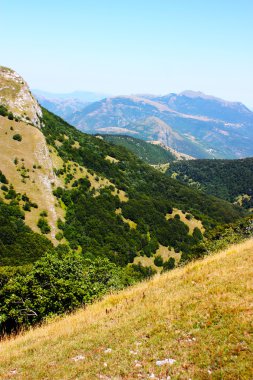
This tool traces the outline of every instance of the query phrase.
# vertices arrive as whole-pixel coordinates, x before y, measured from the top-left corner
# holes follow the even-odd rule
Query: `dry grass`
[[[166,214],[166,218],[167,220],[175,217],[176,213],[177,214],[180,216],[180,220],[189,227],[189,233],[191,236],[195,227],[199,228],[202,233],[206,232],[200,220],[198,220],[191,215],[191,219],[189,221],[186,217],[186,213],[178,209],[174,208],[172,214]]]
[[[91,189],[95,189],[95,196],[98,196],[100,194],[100,190],[106,187],[112,187],[114,188],[111,192],[113,196],[118,195],[119,199],[123,202],[127,202],[128,198],[125,192],[116,188],[115,185],[106,178],[103,178],[95,173],[93,174],[85,167],[80,165],[75,162],[71,161],[67,161],[68,173],[73,174],[73,179],[64,187],[71,188],[75,180],[86,177],[90,181],[91,185]],[[54,159],[57,169],[61,168],[63,163],[58,162],[56,161],[57,155]],[[64,174],[60,177],[63,182],[66,175]],[[53,150],[55,156],[57,150]]]
[[[39,232],[37,225],[40,212],[45,209],[48,213],[48,221],[52,228],[52,234],[48,236],[54,241],[53,235],[57,232],[56,222],[58,216],[62,216],[61,211],[55,208],[55,204],[56,200],[52,193],[52,185],[54,182],[56,187],[58,181],[53,172],[53,165],[46,144],[45,137],[39,129],[25,123],[12,121],[0,116],[0,147],[1,157],[0,168],[16,191],[22,194],[26,193],[31,201],[38,204],[38,209],[32,208],[30,212],[25,213],[26,222],[34,231]],[[19,134],[23,137],[21,142],[13,140],[13,134]],[[23,178],[21,174],[24,173],[24,167],[29,178]],[[18,165],[13,162],[16,157],[18,160]]]
[[[159,244],[159,248],[156,251],[155,255],[151,257],[143,256],[139,256],[135,257],[134,261],[134,265],[139,263],[145,267],[149,267],[149,266],[156,270],[157,272],[161,272],[163,268],[164,267],[159,267],[155,265],[154,261],[155,257],[160,256],[161,256],[164,262],[168,260],[170,259],[168,258],[173,258],[175,259],[175,263],[178,264],[180,260],[181,256],[181,253],[176,253],[173,247],[166,247]]]
[[[225,379],[249,380],[253,378],[252,367],[252,261],[253,239],[239,245],[231,247],[227,250],[175,270],[167,274],[160,276],[114,295],[107,296],[104,300],[68,316],[26,333],[22,336],[0,343],[0,379],[22,379],[27,380],[44,379],[64,380],[71,379],[149,379],[152,373],[155,379],[166,379],[168,375],[173,379]],[[166,364],[159,367],[155,361],[170,358],[176,360],[172,365]],[[79,355],[83,355],[76,361],[72,360]],[[104,352],[109,347],[112,352]]]
[[[122,214],[122,210],[123,209],[119,208],[115,210],[115,213],[118,215],[120,215],[124,223],[127,223],[131,229],[136,229],[137,227],[137,223],[136,223],[133,221],[124,217]]]
[[[119,161],[119,160],[111,156],[107,155],[105,158],[105,160],[109,161],[111,163],[118,163]]]

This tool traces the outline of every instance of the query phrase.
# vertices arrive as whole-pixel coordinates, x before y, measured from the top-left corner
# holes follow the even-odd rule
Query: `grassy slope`
[[[37,203],[38,209],[32,208],[30,212],[25,213],[26,222],[35,232],[39,232],[37,225],[40,212],[45,209],[48,213],[48,221],[52,227],[52,231],[57,232],[56,221],[58,216],[62,217],[62,209],[55,209],[55,204],[56,200],[52,194],[51,181],[58,183],[59,182],[54,175],[51,160],[46,146],[45,137],[39,129],[25,123],[21,122],[10,121],[5,117],[0,116],[0,149],[1,155],[0,168],[10,183],[12,183],[16,191],[22,194],[27,194],[31,201]],[[24,182],[22,181],[21,170],[22,166],[29,170],[28,175],[30,176]],[[19,133],[23,137],[21,142],[13,140],[13,135]],[[18,164],[14,165],[14,158],[18,158]],[[3,193],[0,189],[0,196],[3,197]],[[36,164],[36,169],[32,168]]]
[[[253,238],[239,245],[231,247],[227,250],[193,263],[114,295],[108,296],[104,300],[74,314],[60,319],[10,340],[0,343],[0,379],[98,379],[148,379],[153,372],[156,379],[165,379],[170,375],[172,379],[252,379],[250,339],[252,315],[250,308],[252,304],[252,258]],[[160,367],[156,365],[156,360],[171,358],[177,361],[172,365],[166,364]],[[76,361],[71,358],[83,355],[85,359]],[[108,348],[113,350],[109,353],[103,352]]]

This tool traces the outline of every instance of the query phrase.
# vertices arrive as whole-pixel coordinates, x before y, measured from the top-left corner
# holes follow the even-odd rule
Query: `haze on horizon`
[[[0,64],[14,69],[26,79],[31,87],[55,93],[64,93],[80,90],[117,95],[142,93],[163,94],[188,90],[199,91],[229,100],[240,101],[253,108],[252,90],[253,86],[253,51],[251,47],[253,38],[253,28],[252,24],[253,4],[251,0],[230,0],[217,1],[183,0],[177,1],[155,0],[130,0],[126,1],[104,0],[60,0],[37,2],[30,0],[2,0],[0,31],[2,37]]]

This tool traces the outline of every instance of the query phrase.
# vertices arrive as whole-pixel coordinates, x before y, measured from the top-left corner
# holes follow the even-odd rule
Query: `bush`
[[[10,120],[14,120],[14,116],[12,112],[9,112],[8,115],[8,119]]]
[[[8,187],[6,185],[2,185],[1,187],[1,191],[2,190],[6,192],[8,191]]]
[[[160,256],[156,256],[154,260],[154,264],[159,267],[163,266],[163,258],[159,255]]]
[[[175,266],[175,259],[171,257],[168,261],[164,262],[163,267],[163,271],[165,271],[172,270]]]
[[[26,202],[23,206],[23,210],[26,211],[31,211],[31,206],[29,202]]]
[[[61,241],[63,238],[63,233],[62,232],[58,232],[55,236],[55,238],[59,241]]]
[[[5,176],[0,169],[0,183],[7,184],[8,184],[8,181]]]
[[[21,142],[22,140],[22,136],[20,134],[17,134],[13,135],[13,140],[15,140]]]
[[[37,225],[40,229],[43,235],[44,234],[48,234],[51,230],[50,225],[49,227],[48,221],[44,218],[39,218]]]

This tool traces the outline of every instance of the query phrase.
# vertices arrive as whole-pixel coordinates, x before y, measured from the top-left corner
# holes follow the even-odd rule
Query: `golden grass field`
[[[52,184],[58,185],[58,179],[54,174],[52,161],[46,143],[45,138],[41,131],[37,128],[22,122],[11,121],[4,117],[0,116],[0,145],[1,157],[0,168],[16,191],[22,194],[27,194],[31,201],[38,204],[38,209],[32,208],[30,212],[26,212],[25,216],[26,222],[34,231],[39,232],[37,225],[40,212],[45,209],[48,213],[48,221],[52,228],[52,234],[47,236],[54,241],[54,235],[57,231],[57,217],[63,217],[63,213],[61,209],[55,207],[56,198],[52,195]],[[18,133],[23,137],[21,142],[13,140],[13,135]],[[21,173],[25,173],[30,178],[23,178]],[[19,163],[15,165],[14,160],[16,157]],[[1,189],[0,196],[3,196]]]
[[[253,238],[228,249],[162,275],[157,275],[152,279],[118,293],[107,296],[101,301],[94,304],[71,315],[57,319],[14,338],[4,341],[0,345],[0,379],[6,379],[42,380],[93,379],[169,379],[196,380],[200,379],[249,380],[253,379],[252,360],[252,316],[253,294],[252,290],[253,268],[252,264]],[[165,364],[159,366],[157,361],[166,360]]]

